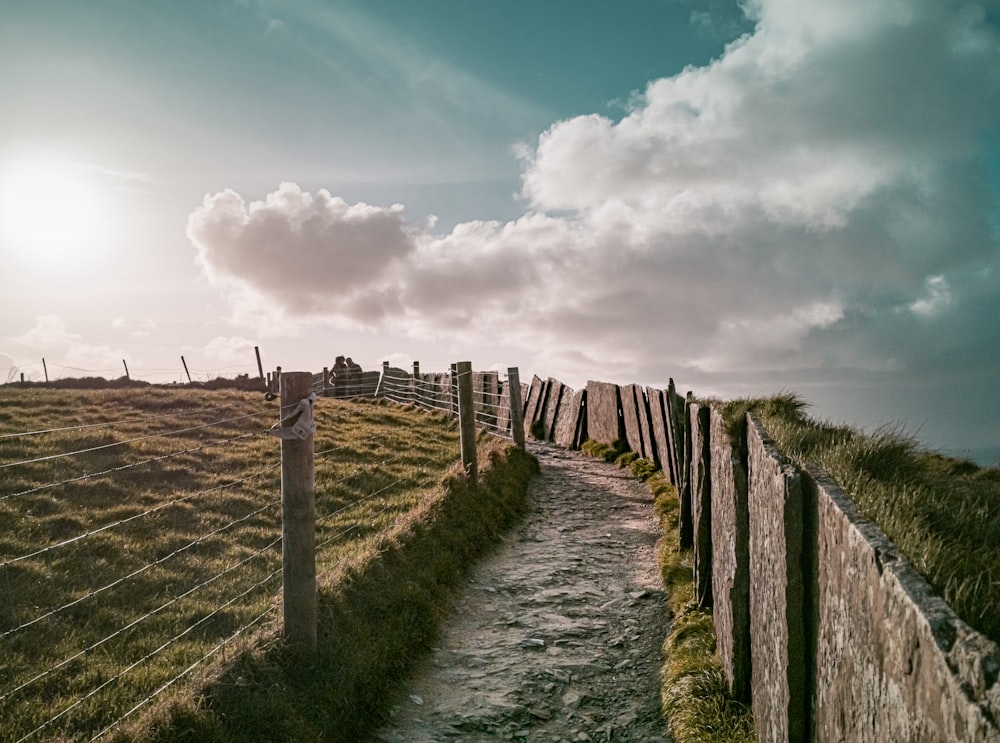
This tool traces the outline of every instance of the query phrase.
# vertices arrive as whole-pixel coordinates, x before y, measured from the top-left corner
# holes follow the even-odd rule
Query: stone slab
[[[554,437],[555,443],[569,449],[577,449],[582,442],[580,438],[581,419],[583,415],[583,405],[585,390],[574,391],[567,386],[563,391],[564,401],[561,405],[557,418]]]
[[[646,457],[640,421],[640,409],[639,400],[642,396],[641,386],[633,384],[620,387],[620,402],[625,428],[626,439],[630,449],[641,457]]]
[[[496,426],[499,407],[499,374],[495,372],[475,372],[473,376],[473,383],[474,401],[477,421],[491,428]]]
[[[644,455],[642,455],[648,459],[656,461],[655,446],[653,440],[653,436],[650,406],[644,390],[641,386],[636,386],[636,398]]]
[[[500,387],[501,391],[499,401],[499,406],[497,412],[497,419],[496,424],[498,429],[502,432],[511,433],[510,394],[510,387],[507,382],[503,382]]]
[[[524,430],[526,434],[530,433],[531,426],[538,414],[544,404],[545,382],[536,375],[534,375],[529,387],[524,419]]]
[[[760,743],[789,743],[808,740],[808,684],[805,612],[806,601],[803,562],[804,504],[800,473],[780,455],[769,436],[757,420],[750,415],[747,428],[750,574],[750,597],[753,716]]]
[[[750,609],[748,485],[740,450],[734,446],[722,416],[713,408],[710,421],[711,518],[712,551],[712,607],[717,639],[717,653],[720,657],[730,691],[734,697],[744,702],[750,702]]]
[[[670,419],[673,423],[673,428],[676,434],[674,442],[678,465],[680,511],[679,522],[679,539],[681,549],[693,549],[693,502],[690,472],[690,463],[692,448],[690,418],[686,411],[690,405],[679,401],[672,391],[673,384],[671,379],[671,386],[666,395],[670,412]]]
[[[619,388],[616,384],[594,381],[587,381],[586,425],[589,439],[603,443],[611,444],[620,439],[624,438],[624,427],[620,415],[620,399]]]
[[[861,743],[884,741],[995,743],[1000,740],[1000,648],[994,643],[962,622],[875,525],[863,518],[843,490],[824,471],[808,466],[802,479],[808,502],[815,502],[816,515],[814,576],[816,604],[811,613],[815,659],[814,740],[824,743],[846,740]]]
[[[403,403],[412,401],[413,395],[411,380],[411,374],[406,370],[394,367],[387,367],[381,375],[377,395],[386,397],[396,402]]]
[[[559,381],[549,377],[548,382],[548,393],[544,411],[541,416],[543,424],[544,433],[546,440],[554,440],[556,420],[565,395],[568,388]]]
[[[692,444],[689,479],[691,491],[694,550],[694,581],[695,599],[700,606],[708,607],[712,605],[712,558],[713,549],[711,525],[711,513],[710,410],[707,406],[694,404],[688,406]]]
[[[663,391],[648,386],[645,392],[649,403],[650,419],[652,431],[653,458],[663,471],[672,485],[677,486],[678,482],[673,461],[670,455],[667,432],[667,418],[665,400]]]

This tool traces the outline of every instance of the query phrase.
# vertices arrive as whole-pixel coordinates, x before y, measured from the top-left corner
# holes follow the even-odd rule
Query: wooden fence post
[[[460,362],[453,365],[454,375],[453,380],[457,381],[457,398],[461,443],[463,467],[469,480],[473,485],[477,484],[478,476],[476,445],[476,437],[475,414],[473,400],[473,386],[471,362]]]
[[[329,367],[323,367],[323,382],[322,397],[329,397],[331,384],[330,371]]]
[[[283,612],[284,636],[289,645],[299,651],[315,652],[317,643],[317,602],[315,548],[315,497],[314,436],[310,433],[304,438],[282,438],[281,447],[282,553],[283,567]],[[308,372],[286,372],[280,375],[281,430],[291,429],[306,412],[297,415],[293,414],[295,407],[312,393],[312,374]]]
[[[458,377],[457,364],[453,363],[450,367],[450,398],[451,404],[450,406],[452,414],[458,416],[459,414],[459,408]]]
[[[515,445],[523,450],[525,446],[525,441],[523,421],[523,406],[521,398],[521,387],[518,367],[509,367],[508,371],[509,399],[511,428]]]
[[[413,361],[413,368],[412,391],[412,401],[415,406],[420,407],[421,405],[420,390],[420,361]]]

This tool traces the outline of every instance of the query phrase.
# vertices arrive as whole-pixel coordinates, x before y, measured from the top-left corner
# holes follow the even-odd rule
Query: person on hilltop
[[[362,367],[356,363],[348,356],[346,359],[347,395],[351,397],[358,396],[361,392]]]
[[[348,378],[348,374],[349,368],[344,356],[336,356],[336,360],[330,375],[333,388],[333,397],[338,398],[343,398],[347,396]]]

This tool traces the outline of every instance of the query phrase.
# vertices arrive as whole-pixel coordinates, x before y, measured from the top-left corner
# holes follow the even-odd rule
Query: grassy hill
[[[493,462],[482,487],[502,494],[486,505],[455,478],[459,439],[454,420],[398,406],[320,399],[316,406],[317,566],[321,583],[321,664],[287,658],[280,642],[280,442],[266,431],[278,418],[277,403],[250,392],[157,388],[94,390],[0,387],[0,656],[0,740],[89,737],[115,724],[114,738],[173,740],[181,727],[203,740],[327,739],[377,720],[379,699],[416,649],[432,635],[438,607],[469,557],[517,512],[533,462],[484,440],[483,460]],[[437,556],[412,566],[398,557],[415,548]],[[402,603],[392,584],[411,594]],[[468,521],[479,524],[462,537]],[[377,616],[394,606],[392,617]]]

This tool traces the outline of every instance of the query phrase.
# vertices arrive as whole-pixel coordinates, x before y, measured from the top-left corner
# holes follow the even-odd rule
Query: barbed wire
[[[32,558],[36,557],[116,528],[163,510],[177,504],[189,501],[200,496],[230,488],[261,476],[280,467],[278,463],[243,478],[167,501],[145,511],[86,532],[27,554],[3,560],[0,564],[1,568]]]
[[[21,461],[0,464],[0,469],[47,461],[74,456],[159,438],[164,438],[224,424],[257,417],[261,417],[268,413],[264,411],[211,422],[164,433],[146,435],[122,441],[99,445],[69,452],[58,453]]]

